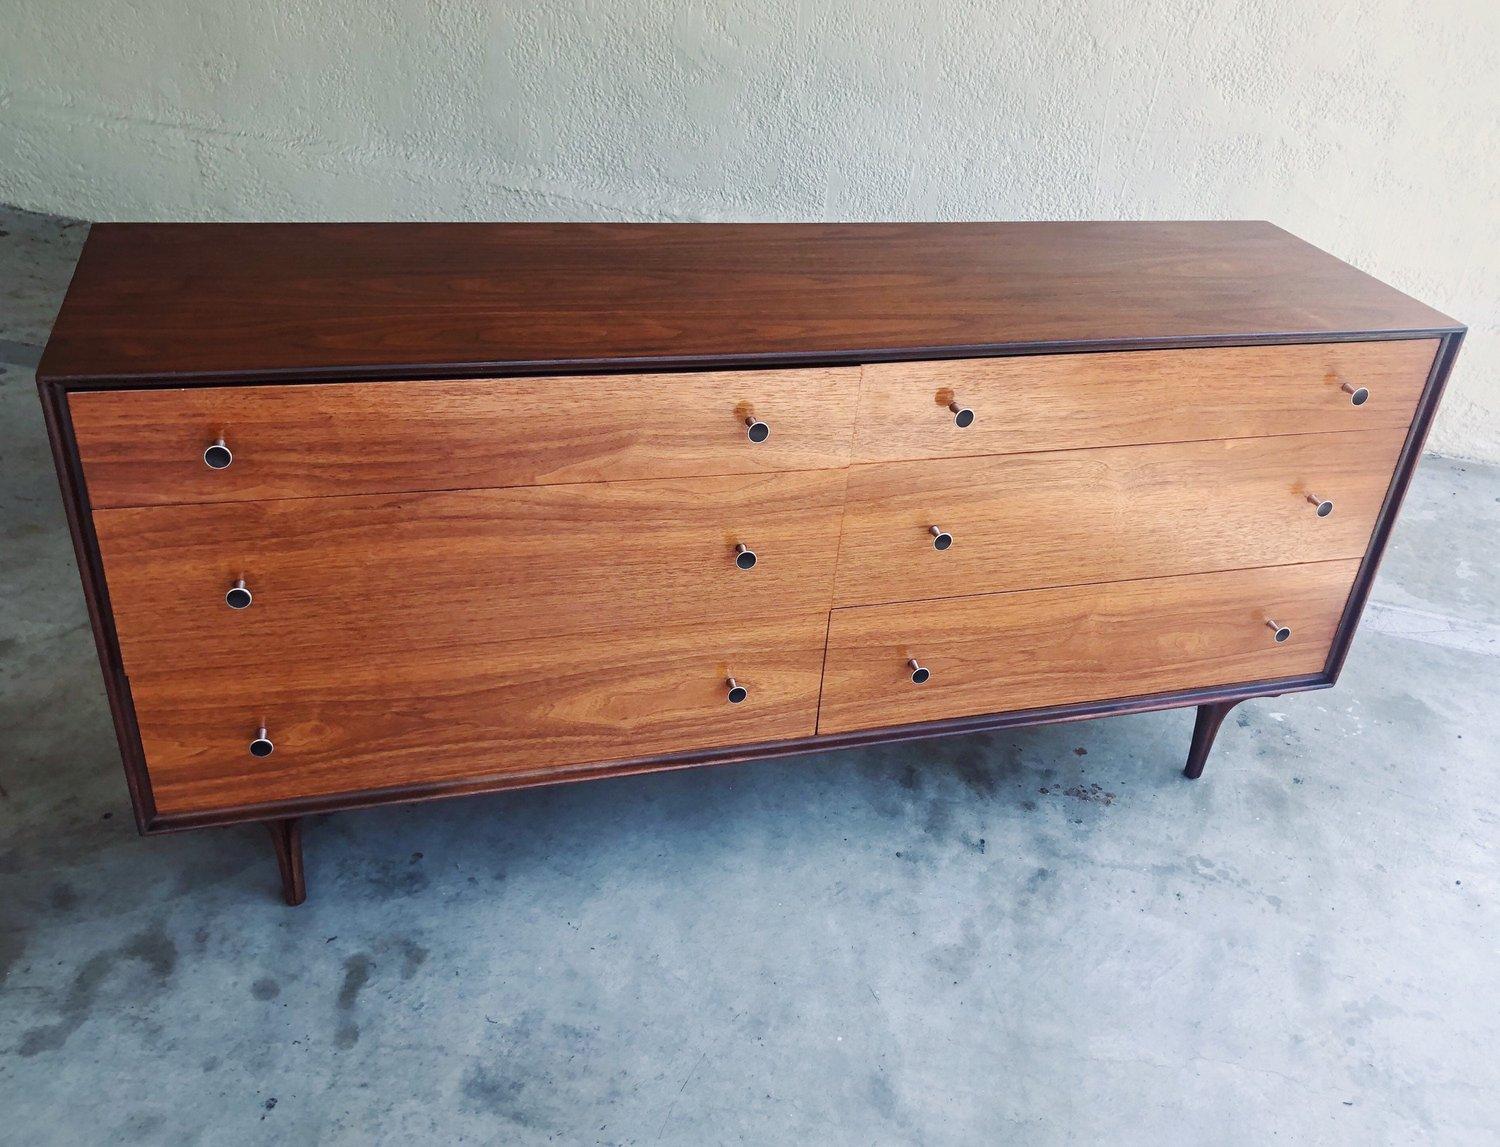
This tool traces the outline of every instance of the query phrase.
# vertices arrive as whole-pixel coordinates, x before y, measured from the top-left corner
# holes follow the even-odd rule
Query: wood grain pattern
[[[1435,356],[1437,339],[1364,343],[1339,343],[965,359],[877,364],[865,367],[856,432],[855,462],[997,454],[1101,446],[1408,426]],[[952,400],[975,411],[974,423],[960,429],[947,408]],[[1342,383],[1369,389],[1370,399],[1356,407],[1340,388]]]
[[[834,610],[830,627],[818,728],[821,735],[975,714],[1005,712],[1313,673],[1323,667],[1359,562],[1334,562]],[[912,684],[906,661],[915,657],[932,674],[925,684]],[[1264,622],[1269,618],[1292,629],[1290,640],[1278,645]]]
[[[107,507],[785,471],[841,467],[849,460],[859,370],[810,368],[799,370],[528,378],[79,392],[69,398],[92,504]],[[221,436],[232,449],[235,461],[222,471],[205,466],[202,451]],[[752,415],[772,428],[765,442],[751,442],[744,419]]]
[[[1154,344],[1460,330],[1460,324],[1266,222],[1029,222],[916,224],[99,224],[92,229],[38,373],[42,380],[176,382],[189,380],[458,375],[577,367],[867,361],[1067,344]]]
[[[827,615],[695,626],[623,628],[607,641],[588,636],[466,646],[433,658],[418,650],[364,658],[356,647],[319,651],[315,658],[248,672],[231,668],[193,673],[132,676],[131,684],[157,808],[168,816],[277,800],[463,779],[518,777],[544,770],[565,774],[593,763],[699,748],[808,736],[814,728]],[[262,724],[276,748],[268,758],[250,756],[247,745]],[[727,702],[725,679],[731,675],[749,691],[740,705]]]
[[[1400,429],[878,464],[854,467],[850,474],[834,595],[840,606],[1356,557],[1364,553],[1405,434]],[[950,549],[936,551],[927,530],[936,524],[954,537]],[[1305,499],[1309,493],[1334,501],[1334,511],[1322,519]]]
[[[272,665],[354,652],[371,657],[513,638],[541,639],[564,633],[594,633],[602,643],[664,623],[743,620],[826,611],[829,606],[845,471],[811,471],[785,474],[144,508],[99,511],[95,517],[126,673],[181,671],[204,665]],[[249,609],[230,609],[223,596],[242,577],[254,596]],[[753,569],[735,565],[737,543],[748,544],[758,557]]]

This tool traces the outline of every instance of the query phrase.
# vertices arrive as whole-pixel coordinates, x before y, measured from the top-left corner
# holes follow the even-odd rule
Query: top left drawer
[[[91,505],[96,508],[769,472],[843,467],[849,461],[860,368],[745,371],[78,391],[68,400]]]

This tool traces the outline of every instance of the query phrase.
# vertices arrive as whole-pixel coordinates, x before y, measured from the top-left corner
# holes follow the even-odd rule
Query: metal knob
[[[928,531],[933,539],[933,548],[939,551],[944,551],[952,545],[953,540],[952,535],[942,530],[938,525],[931,525]]]
[[[250,742],[249,751],[254,757],[268,757],[274,750],[274,743],[267,737],[267,728],[263,726],[259,728],[257,736]]]
[[[962,406],[955,400],[948,403],[948,410],[954,414],[956,425],[961,428],[966,428],[974,422],[975,416],[973,410]]]
[[[757,561],[757,555],[746,545],[742,543],[735,546],[735,563],[739,569],[748,570],[754,567]]]
[[[1315,507],[1317,516],[1321,518],[1329,516],[1332,512],[1334,507],[1331,501],[1322,499],[1314,494],[1310,493],[1306,495],[1306,501]]]
[[[747,428],[747,436],[752,443],[763,443],[770,435],[770,426],[752,415],[746,417],[744,421]]]
[[[252,604],[253,596],[246,586],[246,581],[242,578],[237,580],[225,595],[226,604],[231,608],[239,610],[247,608]]]
[[[1289,639],[1291,635],[1291,631],[1289,627],[1283,626],[1268,618],[1265,625],[1273,631],[1274,639],[1276,643],[1283,643]]]
[[[217,470],[227,468],[233,460],[233,455],[222,437],[205,449],[203,456],[205,464],[210,468]]]
[[[930,676],[930,671],[925,667],[921,666],[915,658],[907,660],[907,666],[910,670],[911,681],[916,684],[921,684],[926,682]]]
[[[739,704],[747,698],[748,692],[744,686],[738,684],[732,676],[726,679],[728,703]]]
[[[1370,391],[1366,387],[1355,387],[1344,381],[1341,385],[1341,391],[1350,395],[1351,404],[1355,406],[1362,406],[1368,401]]]

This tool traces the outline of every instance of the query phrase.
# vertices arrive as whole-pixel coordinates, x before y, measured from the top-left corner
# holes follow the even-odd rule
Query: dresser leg
[[[1188,759],[1183,774],[1187,779],[1197,779],[1201,777],[1206,760],[1222,722],[1238,701],[1208,703],[1198,706]]]
[[[264,822],[271,835],[282,882],[285,901],[290,907],[300,905],[306,899],[306,891],[301,840],[301,826],[298,817]]]

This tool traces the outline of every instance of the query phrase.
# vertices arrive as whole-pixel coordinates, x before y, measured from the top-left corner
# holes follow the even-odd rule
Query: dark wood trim
[[[1072,722],[1111,716],[1222,702],[1235,703],[1257,697],[1325,688],[1333,683],[1319,674],[1232,686],[1223,686],[1022,711],[943,720],[843,734],[820,735],[783,741],[624,760],[581,767],[562,773],[551,771],[523,774],[499,774],[489,777],[344,793],[326,797],[244,806],[202,814],[157,816],[144,831],[155,834],[232,824],[513,790],[704,766],[764,760],[803,754],[935,738],[951,735]]]
[[[1195,780],[1200,778],[1219,729],[1227,715],[1240,702],[1232,700],[1198,705],[1188,758],[1183,773],[1184,777]]]
[[[38,387],[85,599],[138,829],[147,833],[156,811],[128,681],[125,675],[86,488],[64,387],[38,379]]]
[[[147,389],[204,386],[321,383],[340,381],[401,381],[485,377],[518,377],[831,367],[889,362],[988,357],[1018,357],[1074,353],[1097,353],[1247,346],[1439,339],[1467,330],[1463,326],[1358,332],[1265,332],[1252,335],[1186,337],[1171,339],[1124,339],[859,349],[804,353],[732,354],[700,357],[670,356],[593,359],[505,360],[463,362],[404,363],[358,367],[322,367],[225,372],[127,373],[107,375],[72,375],[47,371],[44,360],[37,377],[76,390]]]
[[[1441,341],[1388,490],[1377,517],[1370,545],[1355,579],[1347,605],[1335,634],[1325,672],[1330,681],[1336,683],[1346,659],[1401,506],[1419,460],[1455,359],[1463,340],[1463,331],[1446,334]]]
[[[494,364],[493,370],[470,364],[421,373],[419,377],[457,377],[487,373],[554,374],[803,366],[929,358],[1025,354],[1029,355],[1291,343],[1379,341],[1439,337],[1440,345],[1401,458],[1322,675],[944,721],[847,734],[607,763],[559,774],[494,776],[465,781],[353,792],[325,798],[230,808],[207,814],[162,816],[155,809],[127,679],[123,671],[83,476],[67,406],[67,394],[74,390],[128,387],[328,381],[334,378],[377,379],[380,373],[368,371],[300,372],[294,377],[271,373],[191,377],[90,379],[87,385],[61,377],[38,377],[39,388],[138,828],[150,834],[521,788],[920,739],[951,734],[1048,724],[1160,709],[1209,704],[1332,686],[1341,668],[1381,556],[1461,341],[1463,329],[1250,336],[1237,338],[1058,343],[972,348],[916,348],[883,352],[853,351],[836,356],[730,356],[699,361],[649,360]],[[413,368],[403,367],[386,377],[415,378]]]

